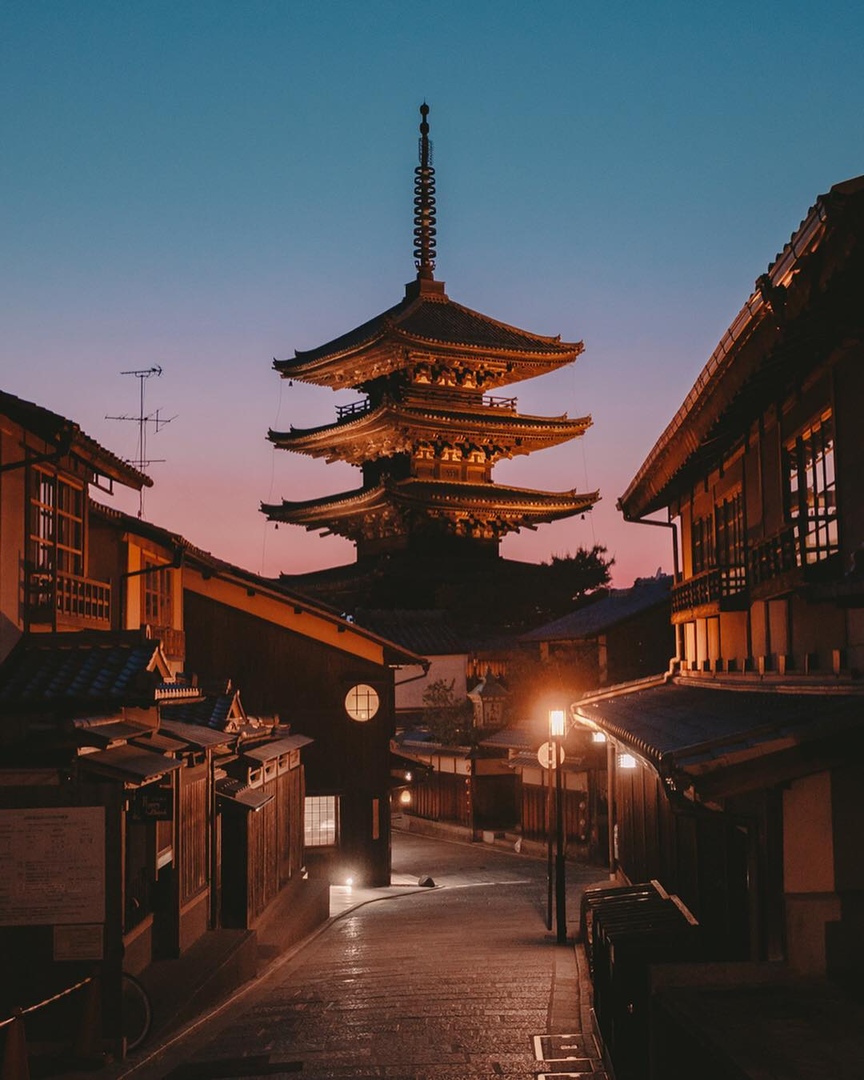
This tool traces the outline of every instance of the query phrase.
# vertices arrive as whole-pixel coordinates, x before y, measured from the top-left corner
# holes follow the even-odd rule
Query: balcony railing
[[[492,408],[506,409],[515,411],[518,401],[518,397],[509,397],[488,395],[483,397],[483,404],[485,407]]]
[[[340,422],[363,414],[369,411],[372,406],[368,397],[343,406],[337,406],[337,418]]]
[[[797,541],[795,528],[790,524],[770,537],[753,544],[748,552],[748,570],[751,588],[757,590],[798,569]]]
[[[675,585],[672,591],[672,613],[676,614],[711,605],[729,609],[736,608],[741,600],[746,599],[747,578],[745,566],[740,565],[721,567],[713,567]]]
[[[41,571],[30,573],[28,583],[28,603],[31,621],[53,622],[55,617],[110,628],[111,612],[111,584],[60,572],[53,574]]]

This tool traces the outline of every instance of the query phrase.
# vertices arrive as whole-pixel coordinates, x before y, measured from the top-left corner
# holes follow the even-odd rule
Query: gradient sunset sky
[[[177,418],[147,442],[155,486],[145,495],[144,516],[225,559],[264,574],[310,570],[354,560],[350,543],[264,522],[259,502],[309,498],[358,486],[358,470],[272,449],[266,431],[332,422],[336,407],[359,396],[280,381],[271,359],[317,346],[398,302],[413,275],[412,206],[419,103],[429,102],[438,198],[438,276],[455,301],[531,331],[585,341],[585,354],[566,371],[513,386],[521,411],[538,415],[592,415],[595,425],[582,440],[497,466],[496,481],[549,490],[601,490],[602,500],[590,515],[507,538],[501,550],[511,558],[539,561],[599,542],[614,556],[616,585],[672,566],[667,532],[623,523],[615,505],[755,284],[820,193],[864,170],[864,4],[849,2],[683,3],[445,0],[435,3],[224,0],[0,0],[0,237],[0,388],[66,415],[119,456],[136,456],[137,428],[105,417],[138,412],[138,382],[120,372],[161,366],[146,387],[146,412]],[[135,513],[138,497],[115,496],[113,504]]]

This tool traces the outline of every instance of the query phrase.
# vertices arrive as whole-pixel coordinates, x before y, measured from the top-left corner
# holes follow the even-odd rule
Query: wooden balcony
[[[721,611],[744,610],[749,604],[746,569],[742,564],[725,567],[712,567],[673,586],[672,593],[672,621],[678,623],[699,615],[711,615]]]
[[[753,601],[785,596],[797,591],[804,591],[813,599],[841,599],[845,596],[855,597],[861,590],[855,580],[856,575],[844,575],[839,551],[823,552],[817,559],[814,552],[808,550],[806,558],[802,558],[802,544],[796,526],[788,525],[774,535],[752,545],[748,555],[748,575],[750,596]]]
[[[798,558],[798,542],[794,526],[788,525],[776,533],[751,545],[748,554],[748,574],[752,599],[764,599],[790,592],[803,583],[804,577]]]
[[[29,623],[77,625],[109,630],[111,623],[111,584],[60,572],[53,574],[40,571],[30,573],[27,580],[27,602]]]
[[[483,399],[483,405],[488,408],[507,410],[505,411],[515,412],[518,402],[518,398],[501,396],[487,395]]]
[[[370,411],[371,405],[368,397],[343,406],[337,406],[336,412],[338,422],[342,422],[347,420],[351,420]]]

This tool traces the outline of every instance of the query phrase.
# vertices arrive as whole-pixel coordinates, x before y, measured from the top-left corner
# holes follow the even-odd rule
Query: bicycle
[[[122,977],[122,1029],[126,1044],[127,1052],[136,1049],[149,1035],[152,1023],[152,1008],[148,993],[139,980],[124,971]]]

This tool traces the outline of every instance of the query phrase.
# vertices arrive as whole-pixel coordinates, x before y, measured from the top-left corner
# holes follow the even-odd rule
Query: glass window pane
[[[338,796],[327,796],[306,796],[305,801],[305,846],[312,847],[336,846],[338,838]]]

